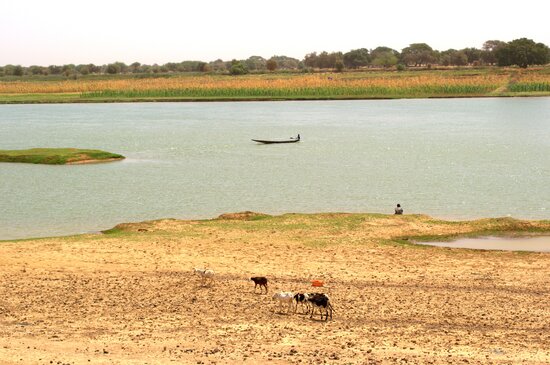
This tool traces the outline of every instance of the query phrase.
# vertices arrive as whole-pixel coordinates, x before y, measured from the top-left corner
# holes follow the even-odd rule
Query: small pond
[[[455,241],[443,242],[417,242],[418,244],[442,247],[493,250],[520,251],[550,252],[550,236],[539,236],[537,237],[516,237],[512,238],[508,237],[491,237],[469,238],[460,239]]]

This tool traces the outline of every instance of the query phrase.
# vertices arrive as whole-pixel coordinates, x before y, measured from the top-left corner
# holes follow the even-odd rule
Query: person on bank
[[[395,214],[400,215],[404,214],[403,213],[403,209],[400,204],[397,204],[396,208],[395,209]]]

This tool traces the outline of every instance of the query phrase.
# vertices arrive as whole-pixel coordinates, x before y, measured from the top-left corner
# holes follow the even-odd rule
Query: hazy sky
[[[424,42],[439,50],[481,47],[484,41],[491,39],[506,41],[524,37],[550,45],[550,0],[522,1],[465,0],[459,1],[412,0],[364,1],[281,0],[271,1],[226,0],[156,1],[95,0],[89,1],[67,0],[0,0],[0,64],[40,65],[82,63],[104,64],[119,61],[129,64],[135,61],[148,64],[197,60],[210,61],[220,58],[225,60],[247,58],[253,54],[268,58],[274,55],[285,55],[302,59],[306,53],[317,51],[347,51],[358,48],[373,48],[383,45],[399,50],[412,43]]]

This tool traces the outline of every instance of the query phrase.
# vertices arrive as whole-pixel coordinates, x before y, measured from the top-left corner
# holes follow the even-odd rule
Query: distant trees
[[[23,74],[23,69],[21,65],[17,65],[13,67],[13,75],[16,76],[22,76]]]
[[[480,64],[482,52],[480,49],[474,48],[466,48],[461,51],[466,55],[467,59],[467,64],[476,65]]]
[[[277,69],[284,70],[295,70],[303,68],[303,63],[299,60],[291,57],[285,56],[280,56],[274,55],[269,59],[275,61],[277,64]]]
[[[251,56],[245,61],[244,62],[246,66],[246,68],[250,71],[264,71],[267,69],[266,65],[267,61],[266,59],[260,56]]]
[[[343,64],[348,68],[357,68],[361,67],[368,66],[371,60],[371,57],[368,49],[362,48],[360,49],[355,49],[343,54]]]
[[[72,64],[43,66],[35,65],[24,67],[20,65],[9,65],[0,66],[0,76],[17,77],[25,76],[36,77],[51,75],[75,78],[79,75],[108,74],[149,74],[199,72],[226,73],[240,75],[252,72],[258,73],[278,70],[283,71],[314,70],[314,69],[339,71],[369,67],[394,67],[398,70],[404,70],[406,66],[430,66],[434,64],[444,66],[490,65],[527,67],[531,65],[542,65],[550,62],[550,50],[547,45],[525,38],[521,38],[508,42],[493,40],[486,41],[480,49],[472,47],[459,50],[451,49],[440,52],[433,49],[426,43],[412,43],[400,52],[388,47],[380,46],[374,49],[361,48],[353,49],[345,53],[324,51],[308,53],[302,60],[286,56],[275,55],[268,59],[258,56],[252,56],[244,60],[223,61],[221,58],[210,62],[187,60],[179,62],[169,62],[161,65],[157,64],[147,65],[137,62],[127,65],[121,61],[104,65],[84,64],[76,65]]]
[[[108,66],[107,64],[106,72],[109,74],[117,74],[121,71],[119,66],[116,64],[109,64]]]
[[[401,53],[401,59],[405,64],[410,65],[419,66],[423,65],[427,65],[435,63],[437,59],[434,50],[430,46],[425,43],[414,43],[403,49]]]
[[[541,43],[535,43],[532,39],[522,38],[520,39],[516,39],[501,46],[497,49],[496,54],[497,61],[499,66],[505,66],[516,65],[522,68],[526,68],[530,65],[539,65],[548,63],[550,58],[550,49],[545,45]]]
[[[371,65],[379,67],[388,67],[396,65],[398,62],[399,52],[388,47],[383,46],[379,46],[370,52],[371,60]]]
[[[277,62],[277,68],[281,70],[292,70],[301,69],[304,67],[303,62],[295,58],[290,57],[286,56],[279,56],[275,55],[270,59],[272,59]]]
[[[248,73],[248,70],[246,66],[243,62],[240,61],[234,60],[231,61],[230,75],[242,75]]]
[[[267,70],[272,72],[276,70],[278,65],[277,61],[273,58],[271,58],[266,62],[266,66]]]
[[[506,45],[506,43],[498,40],[489,40],[483,43],[481,57],[482,61],[486,64],[493,65],[497,63],[497,53],[500,48]]]
[[[342,52],[335,52],[329,53],[324,51],[319,54],[315,52],[307,54],[304,59],[304,66],[311,68],[328,69],[332,69],[336,68],[337,61],[342,61],[343,57]]]
[[[465,51],[463,50],[460,51],[452,49],[448,50],[440,53],[439,58],[439,62],[441,65],[448,66],[452,65],[455,66],[466,66],[469,62],[468,57]]]

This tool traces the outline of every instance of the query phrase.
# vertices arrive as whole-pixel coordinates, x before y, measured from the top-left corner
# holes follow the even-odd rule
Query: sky
[[[269,58],[274,55],[284,55],[301,59],[309,52],[336,51],[346,52],[352,49],[385,46],[400,50],[412,43],[426,43],[438,50],[481,47],[486,40],[510,41],[517,38],[526,37],[550,46],[550,31],[548,19],[550,12],[550,0],[522,1],[511,2],[487,0],[438,1],[434,0],[347,1],[301,0],[256,1],[240,0],[171,1],[165,0],[146,1],[106,0],[81,1],[75,0],[0,0],[0,64],[41,65],[83,64],[90,63],[100,65],[115,62],[153,64],[190,60],[245,59],[253,55]]]

